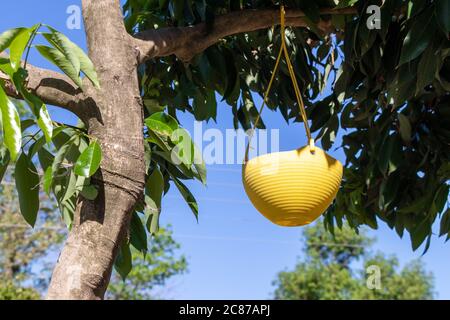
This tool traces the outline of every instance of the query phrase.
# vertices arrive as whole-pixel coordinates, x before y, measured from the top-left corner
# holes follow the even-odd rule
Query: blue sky
[[[163,201],[162,224],[172,224],[175,238],[182,244],[182,253],[187,256],[189,264],[189,272],[171,281],[169,287],[162,292],[169,298],[192,299],[259,299],[270,298],[273,291],[272,282],[279,271],[293,268],[297,259],[301,255],[300,228],[283,228],[273,225],[262,217],[252,206],[248,200],[242,187],[240,165],[208,165],[208,186],[204,187],[197,183],[189,184],[198,199],[200,210],[199,224],[174,188]],[[30,26],[39,22],[48,24],[62,31],[81,47],[85,47],[84,34],[83,30],[67,30],[66,25],[66,10],[69,5],[80,5],[80,1],[70,0],[43,0],[39,1],[25,0],[2,2],[2,18],[0,22],[0,31],[19,26]],[[450,247],[441,239],[433,237],[432,245],[428,253],[422,258],[428,270],[433,272],[435,276],[436,291],[440,299],[450,299]],[[380,223],[380,229],[370,233],[378,239],[374,248],[387,254],[396,254],[402,264],[421,256],[422,251],[412,252],[408,237],[401,239],[392,231]],[[266,110],[264,120],[268,128],[280,129],[280,150],[289,150],[304,145],[306,141],[303,126],[299,124],[287,125],[279,114]],[[233,127],[231,111],[230,107],[220,103],[217,123],[204,124],[204,128],[215,128],[224,131]],[[52,116],[61,121],[74,122],[73,117],[55,108],[51,108]],[[180,116],[181,123],[190,131],[193,127],[193,117],[186,114]],[[49,64],[33,53],[30,62],[43,67],[52,68]],[[330,152],[334,156],[343,161],[343,155],[339,152]]]

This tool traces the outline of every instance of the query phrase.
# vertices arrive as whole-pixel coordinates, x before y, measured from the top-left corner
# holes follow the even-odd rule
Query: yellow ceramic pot
[[[338,191],[341,183],[343,172],[343,167],[341,163],[327,154],[320,148],[315,147],[315,151],[311,152],[310,146],[306,146],[300,149],[286,152],[273,153],[260,156],[249,161],[243,166],[243,181],[245,190],[249,198],[257,210],[273,223],[282,226],[300,226],[308,224],[315,220],[330,206]]]

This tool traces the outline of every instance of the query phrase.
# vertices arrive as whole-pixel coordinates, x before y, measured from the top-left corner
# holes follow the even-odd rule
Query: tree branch
[[[41,99],[44,103],[60,107],[72,112],[81,118],[81,111],[78,105],[78,101],[83,92],[66,76],[57,72],[46,69],[39,68],[28,64],[26,68],[28,72],[27,82],[26,86],[28,90]],[[0,80],[4,81],[5,86],[5,90],[8,96],[19,99],[24,99],[17,90],[12,82],[7,75],[0,71]],[[5,58],[10,58],[6,55],[0,53],[0,57]]]
[[[189,61],[196,55],[226,36],[263,29],[280,23],[280,14],[278,9],[264,9],[262,10],[245,10],[237,11],[222,15],[216,17],[212,26],[208,28],[204,22],[195,26],[185,27],[173,27],[149,30],[137,34],[134,39],[134,45],[140,51],[140,63],[152,58],[166,56],[174,54],[180,59],[184,61]],[[305,14],[303,11],[296,9],[286,10],[286,25],[296,27],[306,27]],[[321,15],[347,14],[356,14],[356,9],[352,7],[340,9],[321,9]],[[318,27],[325,32],[331,32],[331,22],[320,21]]]

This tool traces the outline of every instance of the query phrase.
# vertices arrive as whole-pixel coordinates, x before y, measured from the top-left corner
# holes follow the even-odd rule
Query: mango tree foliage
[[[99,169],[102,159],[101,145],[89,136],[83,124],[74,127],[53,122],[50,118],[46,106],[38,97],[27,91],[25,84],[27,80],[27,61],[21,62],[22,56],[27,57],[38,32],[43,26],[37,25],[31,28],[21,28],[9,30],[0,35],[1,51],[9,49],[9,57],[0,57],[0,71],[7,75],[26,102],[30,109],[21,121],[15,101],[7,96],[0,85],[0,104],[2,113],[1,176],[11,162],[15,162],[15,181],[19,196],[21,213],[27,222],[33,227],[37,219],[40,207],[38,191],[42,190],[56,198],[64,221],[70,230],[78,197],[93,200],[98,196],[98,189],[90,183],[90,179]],[[198,206],[193,196],[180,180],[196,178],[206,184],[206,169],[187,131],[181,128],[176,119],[159,111],[146,119],[146,131],[148,135],[148,164],[149,172],[145,202],[138,205],[130,229],[132,242],[124,244],[116,263],[116,269],[125,277],[131,270],[131,254],[130,245],[145,254],[148,249],[147,233],[152,236],[158,231],[162,195],[169,189],[169,181],[173,181],[187,201],[194,214],[198,216]],[[51,27],[45,26],[48,30],[39,34],[47,44],[35,44],[34,46],[41,55],[59,68],[82,90],[83,85],[81,76],[82,72],[96,88],[100,87],[93,64],[83,51],[64,35]],[[173,152],[176,144],[187,147],[185,151]],[[184,154],[178,163],[171,159],[178,154]],[[138,212],[145,217],[144,221],[138,216]]]
[[[127,0],[123,8],[125,26],[131,37],[126,36],[116,3],[104,0],[87,0],[83,11],[92,13],[84,17],[90,56],[57,30],[44,24],[8,30],[0,35],[0,102],[2,137],[0,177],[10,163],[16,163],[16,179],[22,200],[22,214],[31,225],[37,218],[39,204],[35,202],[38,188],[56,197],[64,221],[71,229],[76,206],[86,200],[96,205],[79,207],[83,213],[102,221],[105,216],[101,203],[115,199],[125,205],[126,210],[117,204],[110,204],[118,210],[105,217],[120,216],[117,227],[107,230],[122,248],[112,248],[110,254],[117,256],[116,267],[124,276],[131,271],[132,250],[147,252],[147,239],[158,231],[163,195],[174,185],[198,219],[199,207],[184,181],[192,178],[206,183],[205,166],[189,136],[177,119],[177,112],[191,112],[198,121],[216,120],[218,101],[227,102],[233,114],[235,127],[251,128],[258,115],[254,99],[266,89],[280,44],[278,24],[280,2],[267,0]],[[449,7],[448,0],[387,1],[375,0],[288,0],[283,2],[288,12],[287,42],[315,136],[326,150],[336,147],[344,150],[347,159],[344,181],[337,199],[325,216],[326,227],[331,231],[346,220],[353,229],[366,224],[375,229],[382,220],[400,235],[409,232],[414,250],[426,241],[426,249],[430,245],[432,224],[440,218],[440,235],[449,238],[450,228],[448,208],[449,148]],[[283,61],[268,100],[268,108],[279,111],[287,121],[301,121],[287,67]],[[119,132],[125,137],[116,141],[124,150],[130,134],[145,139],[145,167],[132,171],[110,161],[123,156],[118,150],[103,148],[111,142],[101,140],[129,125],[129,132]],[[29,50],[36,50],[64,74],[45,72],[65,87],[39,88],[47,91],[28,90],[36,69],[27,62]],[[51,121],[46,104],[50,101],[80,116],[80,125],[69,126]],[[120,167],[111,186],[116,188],[103,195],[105,184],[99,169],[106,160],[110,167]],[[90,258],[62,262],[57,283],[62,284],[69,264],[82,263],[84,269],[91,265]],[[32,116],[21,120],[12,97],[21,98],[29,106]],[[141,108],[140,92],[144,109],[144,128],[135,113],[125,118],[125,107]],[[380,8],[380,28],[369,28],[374,5]],[[124,191],[133,196],[132,201],[121,193],[121,178],[130,180],[135,187]],[[54,294],[73,295],[67,286],[55,287]],[[262,26],[248,20],[249,13],[265,19]],[[114,26],[104,35],[99,19]],[[105,288],[86,293],[85,297],[102,296]],[[110,264],[99,265],[99,274],[109,274]],[[142,153],[130,158],[130,151],[127,160],[141,164]],[[63,255],[69,257],[90,255],[73,246],[78,253]],[[129,79],[126,84],[116,81],[118,72]],[[90,235],[99,236],[98,226],[93,226]],[[104,61],[105,50],[116,59]],[[129,222],[131,236],[123,241]],[[113,34],[124,43],[108,40]],[[338,136],[342,136],[342,145],[334,145]],[[136,83],[135,66],[139,75],[139,89]],[[97,254],[105,253],[104,248],[95,248]],[[120,87],[122,96],[115,95]]]
[[[440,235],[450,239],[449,212],[444,212],[448,198],[450,123],[450,45],[449,36],[450,6],[448,0],[426,1],[312,1],[292,0],[283,2],[287,8],[300,8],[306,13],[307,28],[290,28],[287,32],[287,40],[307,108],[312,130],[324,149],[342,148],[346,156],[346,167],[344,181],[337,199],[325,216],[325,223],[328,229],[342,226],[344,218],[354,229],[364,224],[376,229],[381,220],[403,237],[405,230],[410,233],[413,249],[417,249],[426,239],[428,248],[431,238],[431,225],[442,216]],[[262,95],[270,79],[280,41],[277,27],[228,36],[199,54],[188,63],[172,56],[150,60],[141,70],[143,95],[147,115],[166,106],[169,113],[175,117],[178,111],[190,111],[197,120],[216,120],[218,97],[229,105],[234,116],[235,127],[250,128],[258,113],[255,107],[255,97]],[[128,0],[124,7],[128,31],[138,35],[145,30],[174,26],[183,27],[205,23],[213,33],[215,17],[240,10],[277,9],[277,1],[254,1],[198,0],[176,1]],[[282,63],[268,102],[269,108],[279,111],[287,121],[301,121],[286,65]],[[372,4],[380,8],[380,29],[369,29],[367,21],[373,18]],[[321,14],[326,8],[354,8],[355,14]],[[333,26],[325,33],[316,26],[321,20]],[[342,136],[342,144],[334,145],[337,135]]]
[[[26,221],[33,227],[36,221],[40,207],[39,193],[41,184],[48,193],[52,192],[58,201],[64,219],[70,227],[77,196],[83,189],[89,185],[89,181],[81,180],[80,177],[91,177],[98,168],[101,160],[101,151],[97,149],[93,153],[89,153],[91,146],[87,146],[89,138],[82,127],[69,127],[52,121],[47,110],[47,106],[36,96],[27,90],[26,85],[28,75],[26,59],[38,33],[51,46],[36,45],[37,50],[46,58],[59,67],[77,84],[81,85],[81,72],[91,76],[94,84],[98,83],[92,65],[85,62],[90,60],[79,48],[54,28],[37,25],[30,28],[19,28],[6,31],[0,35],[0,53],[9,49],[9,55],[0,55],[0,71],[7,76],[14,85],[14,89],[23,99],[29,107],[28,111],[21,110],[22,117],[20,117],[17,102],[6,95],[4,87],[0,86],[0,99],[2,131],[1,156],[1,170],[3,174],[10,163],[14,163],[16,188],[18,192],[21,212]],[[72,167],[76,161],[78,172],[78,178]],[[39,163],[39,169],[35,166]]]

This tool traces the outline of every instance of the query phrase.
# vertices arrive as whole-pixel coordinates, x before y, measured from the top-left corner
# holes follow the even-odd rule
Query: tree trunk
[[[132,210],[142,195],[145,182],[144,146],[143,127],[143,113],[137,73],[137,53],[125,29],[119,0],[82,0],[82,6],[88,44],[89,55],[95,66],[100,80],[101,89],[96,89],[85,82],[86,99],[80,102],[87,112],[84,119],[91,137],[98,140],[102,147],[103,157],[101,168],[92,179],[92,183],[97,185],[100,191],[97,200],[91,201],[82,198],[78,202],[72,229],[54,270],[48,293],[48,299],[103,299],[111,274],[113,265],[122,241],[126,240]]]

